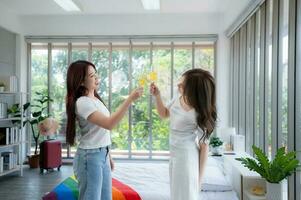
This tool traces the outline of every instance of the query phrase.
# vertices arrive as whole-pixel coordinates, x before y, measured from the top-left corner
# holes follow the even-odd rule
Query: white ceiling
[[[156,13],[165,14],[178,13],[188,14],[195,13],[215,13],[226,14],[241,13],[252,0],[161,0],[161,7],[160,11],[148,11],[144,10],[142,4],[140,0],[73,0],[82,8],[83,12],[79,13],[70,13],[66,12],[60,7],[52,0],[0,0],[0,5],[17,15],[72,15],[76,14],[85,15],[120,14],[143,14]]]

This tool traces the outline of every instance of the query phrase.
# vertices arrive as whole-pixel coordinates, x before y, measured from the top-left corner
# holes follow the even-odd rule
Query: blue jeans
[[[102,148],[94,149],[84,149],[78,148],[75,156],[73,166],[75,175],[78,181],[79,191],[79,200],[112,200],[112,181],[110,163],[108,154],[108,150],[107,146]]]

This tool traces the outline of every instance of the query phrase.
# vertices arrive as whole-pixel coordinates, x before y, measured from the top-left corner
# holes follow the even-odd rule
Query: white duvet
[[[113,177],[128,185],[138,192],[138,193],[143,200],[170,200],[169,195],[169,173],[168,162],[133,161],[120,161],[115,163],[115,169],[113,173]],[[238,200],[236,193],[232,189],[227,189],[227,191],[200,191],[200,200]],[[209,164],[208,168],[207,179],[214,182],[214,177],[220,179],[220,175],[222,173],[218,167],[214,168],[214,166],[209,159],[208,165]],[[216,183],[221,181],[216,179]],[[231,188],[231,186],[229,185],[226,187]],[[215,188],[219,188],[218,186]]]

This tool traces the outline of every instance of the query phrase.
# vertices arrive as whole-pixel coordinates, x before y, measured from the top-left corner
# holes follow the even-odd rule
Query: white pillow
[[[220,191],[218,192],[225,191],[230,191],[232,190],[232,186],[231,186],[222,172],[219,167],[210,165],[208,165],[205,167],[204,176],[202,181],[201,190],[204,191]]]

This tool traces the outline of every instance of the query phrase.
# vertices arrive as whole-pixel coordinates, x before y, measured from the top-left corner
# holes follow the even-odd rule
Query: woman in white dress
[[[180,79],[178,84],[179,96],[173,99],[169,104],[165,106],[162,101],[158,87],[153,83],[151,84],[150,89],[151,94],[155,97],[156,107],[161,118],[165,118],[170,117],[170,175],[170,184],[171,200],[198,200],[201,181],[208,154],[208,139],[210,135],[215,127],[217,115],[216,112],[216,105],[215,84],[214,79],[209,72],[201,69],[193,69],[185,72]]]

